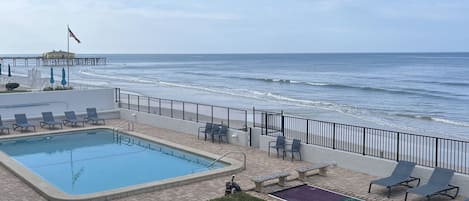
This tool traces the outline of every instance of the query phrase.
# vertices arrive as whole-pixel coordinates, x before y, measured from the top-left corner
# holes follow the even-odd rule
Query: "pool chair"
[[[92,124],[99,124],[100,121],[102,121],[104,125],[105,124],[105,120],[101,118],[99,118],[97,113],[96,108],[88,108],[86,109],[87,113],[87,117],[84,119],[88,122],[92,121]]]
[[[0,133],[4,133],[5,129],[9,135],[10,132],[9,127],[3,125],[3,122],[0,115]]]
[[[79,122],[84,128],[84,125],[86,121],[82,119],[78,119],[76,116],[74,111],[66,111],[65,114],[65,119],[63,121],[63,125],[67,125],[67,124],[73,127],[76,126],[78,126]]]
[[[380,185],[381,186],[385,186],[388,190],[387,196],[389,199],[391,192],[391,188],[397,186],[401,185],[409,187],[413,187],[412,186],[408,184],[414,181],[417,181],[417,187],[420,183],[420,178],[412,177],[411,175],[414,169],[416,164],[412,162],[406,161],[399,161],[397,165],[395,167],[391,175],[391,176],[371,181],[369,185],[369,188],[368,193],[370,193],[372,184]]]
[[[13,126],[13,130],[15,130],[20,127],[23,132],[26,128],[27,131],[29,127],[32,127],[36,132],[36,126],[28,123],[28,121],[25,114],[15,114],[15,123],[11,126]]]
[[[290,149],[286,149],[285,152],[290,153],[291,153],[291,159],[293,162],[294,158],[294,153],[298,153],[299,157],[299,159],[300,161],[302,157],[301,156],[300,147],[301,149],[301,140],[297,139],[293,139],[293,141]]]
[[[211,133],[212,128],[213,124],[211,123],[206,123],[205,127],[199,127],[198,130],[198,137],[197,135],[198,139],[200,138],[200,134],[204,134],[204,136],[205,138],[203,139],[207,140],[207,135]]]
[[[228,143],[228,127],[224,125],[221,125],[218,130],[218,132],[214,133],[213,134],[213,138],[216,138],[217,137],[220,144],[222,142],[223,138],[225,138],[227,143]]]
[[[450,169],[440,168],[436,167],[433,172],[427,184],[421,186],[413,189],[408,189],[405,195],[405,201],[409,193],[420,195],[426,197],[428,201],[431,196],[438,195],[442,195],[447,196],[455,200],[459,192],[459,187],[449,184],[453,176],[455,171]],[[453,191],[454,189],[455,191],[454,195],[449,194],[449,191]]]
[[[215,139],[215,135],[219,133],[222,128],[222,126],[217,124],[212,124],[212,127],[211,132],[206,135],[206,139],[208,135],[209,136],[210,136],[213,143]]]
[[[56,121],[54,117],[53,116],[52,112],[42,112],[42,115],[43,121],[40,122],[40,126],[41,128],[47,125],[49,128],[50,129],[55,128],[55,125],[60,125],[61,128],[63,128],[63,126],[61,122]]]
[[[275,149],[277,152],[277,157],[279,157],[280,150],[281,150],[283,154],[282,157],[284,160],[285,156],[285,148],[286,144],[285,137],[283,136],[277,136],[277,137],[276,141],[270,141],[269,143],[269,147],[268,154],[270,157],[270,151],[271,149]],[[272,145],[272,143],[275,143],[275,145]]]

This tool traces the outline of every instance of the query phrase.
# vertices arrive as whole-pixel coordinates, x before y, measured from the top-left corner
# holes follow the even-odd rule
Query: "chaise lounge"
[[[60,125],[61,128],[63,128],[63,126],[61,122],[56,121],[52,113],[53,112],[42,112],[42,115],[43,121],[40,122],[40,126],[41,128],[47,125],[49,128],[50,129],[55,128],[55,125]]]
[[[418,181],[417,186],[420,184],[420,179],[415,177],[412,177],[411,175],[414,169],[416,164],[412,162],[406,161],[399,161],[391,175],[391,176],[384,178],[383,178],[376,180],[370,181],[368,193],[370,193],[372,184],[374,184],[384,186],[388,189],[388,193],[387,196],[389,199],[391,192],[391,188],[399,185],[403,185],[409,187],[413,187],[409,185],[409,183],[414,181]]]
[[[26,128],[27,131],[29,127],[32,127],[36,132],[36,126],[28,123],[28,121],[26,116],[23,112],[23,114],[15,114],[15,123],[11,126],[13,126],[13,130],[15,130],[20,127],[23,132]]]
[[[102,121],[104,125],[105,124],[105,120],[101,118],[99,118],[97,113],[96,108],[88,108],[86,109],[87,113],[87,117],[85,119],[87,122],[91,121],[93,125],[94,124],[99,124],[100,121]]]
[[[66,125],[68,124],[73,127],[76,126],[78,126],[79,122],[84,127],[86,121],[82,119],[78,119],[76,116],[74,111],[66,111],[65,114],[65,119],[63,120],[63,124]]]
[[[459,192],[459,187],[449,184],[453,176],[455,171],[448,169],[436,167],[433,172],[427,184],[421,186],[416,188],[407,190],[405,197],[405,201],[406,201],[409,193],[420,195],[426,197],[428,201],[432,196],[437,195],[442,195],[447,196],[455,200]],[[454,195],[449,194],[448,192],[453,190],[457,190]]]

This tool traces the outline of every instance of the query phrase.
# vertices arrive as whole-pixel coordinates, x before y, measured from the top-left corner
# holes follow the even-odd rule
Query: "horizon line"
[[[95,54],[112,55],[110,54],[119,55],[176,55],[236,55],[259,54],[273,54],[271,55],[280,54],[413,54],[425,54],[448,53],[469,53],[469,51],[404,51],[400,52],[396,51],[378,51],[374,52],[368,51],[359,51],[355,52],[352,51],[348,52],[233,52],[213,53],[209,52],[203,53],[190,53],[186,52],[176,53],[136,53],[114,52],[116,53],[108,52],[101,53],[95,52],[90,52],[82,53],[72,52],[78,55],[82,54],[84,55],[91,54]],[[44,53],[0,53],[0,55],[41,55]]]

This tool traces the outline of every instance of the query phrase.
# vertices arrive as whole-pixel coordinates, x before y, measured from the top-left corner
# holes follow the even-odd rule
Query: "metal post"
[[[185,102],[182,102],[182,112],[183,110],[182,115],[182,119],[185,120]]]
[[[265,113],[265,135],[268,135],[268,118],[267,120],[268,116],[267,112],[265,112]]]
[[[247,121],[247,110],[245,110],[245,128],[246,132],[248,128]]]
[[[256,115],[255,111],[255,107],[253,105],[253,127],[256,127],[255,120],[255,113]]]
[[[283,136],[285,136],[284,126],[285,122],[283,110],[281,112],[281,131]]]
[[[249,128],[249,145],[251,148],[252,144],[252,128]]]
[[[159,100],[159,114],[161,117],[161,99],[157,99]]]
[[[137,110],[139,113],[140,109],[140,96],[137,95]]]
[[[197,102],[196,107],[196,121],[198,124],[199,120],[199,113],[198,115],[199,111],[198,113],[199,108],[199,104]]]
[[[362,150],[362,154],[365,155],[366,155],[366,145],[365,147],[366,141],[366,128],[363,128],[363,142],[362,147],[363,145]]]
[[[400,149],[400,132],[397,132],[397,141],[396,145],[397,143],[396,152],[396,160],[399,161]]]
[[[128,94],[128,110],[130,110],[130,94]]]
[[[333,149],[337,148],[336,147],[336,138],[335,140],[336,136],[336,123],[333,123]]]
[[[213,105],[211,105],[211,123],[213,124],[214,117],[213,116]]]
[[[306,144],[309,144],[309,121],[310,120],[306,119]]]
[[[436,140],[435,155],[435,167],[438,167],[438,150],[439,145],[438,141],[439,143],[439,138],[435,138]]]
[[[171,118],[173,118],[173,100],[170,100],[170,106]]]
[[[148,113],[151,113],[150,98],[149,95],[148,98]]]
[[[230,127],[230,108],[227,108],[227,126]]]

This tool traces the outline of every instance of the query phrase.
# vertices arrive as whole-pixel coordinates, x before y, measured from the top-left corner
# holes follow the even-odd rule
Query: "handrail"
[[[214,165],[214,164],[222,159],[228,155],[231,154],[235,153],[242,154],[244,159],[243,168],[243,170],[246,170],[246,153],[239,151],[229,151],[231,152],[227,152],[215,160],[206,167],[209,168]]]

